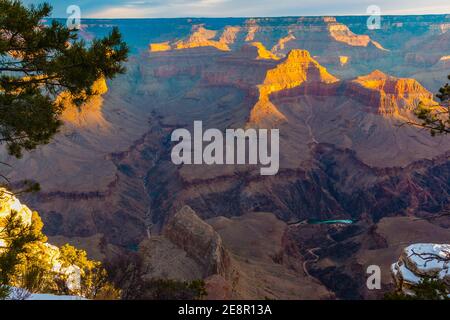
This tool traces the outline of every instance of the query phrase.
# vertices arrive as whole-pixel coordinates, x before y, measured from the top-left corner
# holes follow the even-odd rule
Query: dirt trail
[[[316,281],[320,283],[321,282],[310,274],[307,267],[308,263],[314,263],[318,262],[320,258],[315,252],[316,251],[321,249],[319,248],[311,248],[313,249],[308,249],[307,252],[314,258],[310,260],[305,260],[303,263],[303,270],[306,276],[307,276]]]

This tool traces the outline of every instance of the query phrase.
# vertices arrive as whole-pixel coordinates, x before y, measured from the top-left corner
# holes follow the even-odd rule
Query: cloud
[[[66,7],[74,4],[80,6],[84,18],[121,18],[186,17],[232,17],[267,16],[293,16],[316,15],[364,15],[368,6],[373,5],[379,6],[383,14],[417,14],[450,13],[450,4],[448,0],[429,0],[425,2],[421,0],[399,0],[395,1],[387,0],[318,0],[314,1],[298,0],[94,0],[45,0],[54,6],[54,17],[66,17]],[[25,4],[38,3],[44,0],[23,0]]]

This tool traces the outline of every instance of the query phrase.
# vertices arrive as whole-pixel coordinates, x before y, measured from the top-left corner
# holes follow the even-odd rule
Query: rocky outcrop
[[[206,223],[189,207],[185,206],[173,216],[164,228],[161,235],[157,235],[151,236],[140,244],[139,251],[146,269],[144,274],[144,278],[153,279],[172,279],[182,281],[190,281],[217,276],[227,279],[231,268],[231,263],[229,254],[223,245],[222,239],[218,234],[210,225]],[[167,269],[168,264],[172,267]]]
[[[366,47],[371,44],[380,50],[387,51],[382,45],[377,42],[372,40],[368,35],[358,35],[354,33],[345,25],[341,23],[336,22],[336,19],[332,17],[325,18],[326,24],[330,35],[333,40],[344,43],[351,46],[362,47]]]
[[[0,188],[0,220],[3,220],[8,217],[11,213],[11,211],[16,211],[21,220],[23,224],[27,226],[31,225],[32,217],[32,211],[26,206],[21,204],[21,202],[15,197],[13,193],[10,192],[3,188]]]
[[[228,46],[229,41],[229,37],[225,37],[219,40],[220,41],[212,40],[217,36],[217,31],[209,30],[201,26],[197,26],[199,27],[194,27],[192,34],[186,40],[177,42],[175,45],[175,49],[179,50],[184,49],[194,48],[201,47],[206,47],[210,46],[222,51],[229,51],[230,49]]]
[[[338,79],[327,72],[326,68],[322,67],[317,61],[313,59],[308,51],[304,50],[292,50],[289,54],[287,58],[274,69],[268,71],[266,79],[260,88],[260,92],[265,95],[299,86],[307,81],[312,82],[333,83],[338,81]]]
[[[171,46],[169,42],[170,41],[165,41],[167,42],[158,43],[154,43],[150,44],[150,49],[149,47],[150,52],[162,52],[171,50],[172,47]]]
[[[396,287],[406,294],[414,294],[412,289],[426,279],[443,281],[450,289],[450,244],[438,244],[422,243],[420,244],[414,244],[404,249],[399,259],[400,260],[391,266],[391,271]]]
[[[219,43],[230,45],[233,45],[236,41],[238,34],[241,30],[241,27],[237,26],[226,26],[219,40]]]
[[[285,117],[270,100],[270,95],[280,91],[291,89],[300,86],[306,82],[309,84],[320,83],[334,83],[339,80],[328,73],[326,69],[320,65],[317,61],[313,59],[308,51],[304,50],[293,50],[289,53],[288,57],[273,69],[269,70],[263,83],[259,87],[259,100],[253,108],[250,115],[250,125],[261,126],[270,126],[278,122],[286,121]]]
[[[439,108],[438,104],[433,98],[433,94],[423,87],[417,80],[410,78],[397,78],[386,74],[378,70],[376,70],[365,76],[360,76],[353,80],[346,80],[338,82],[306,80],[303,86],[293,87],[295,88],[281,90],[272,94],[273,102],[283,97],[316,96],[328,97],[343,96],[350,98],[361,103],[364,107],[364,112],[387,116],[397,116],[403,113],[413,111],[421,103],[426,106]]]
[[[279,39],[277,44],[272,48],[272,52],[281,52],[284,50],[285,50],[287,44],[291,41],[295,40],[296,38],[290,31],[289,34],[287,36],[280,39]]]
[[[167,42],[157,43],[150,44],[150,52],[161,52],[173,50],[179,50],[196,48],[201,47],[213,47],[221,51],[230,51],[229,45],[234,43],[237,34],[241,29],[238,27],[234,27],[230,26],[226,27],[219,40],[214,40],[217,36],[218,32],[213,30],[206,29],[201,25],[192,27],[192,32],[187,39],[178,41],[174,43]]]
[[[350,31],[348,27],[342,24],[334,22],[330,22],[327,27],[331,37],[336,41],[345,43],[352,46],[361,46],[366,47],[371,41],[369,36],[365,35],[357,35]]]
[[[171,279],[181,281],[205,280],[208,299],[261,299],[265,298],[282,299],[307,299],[312,296],[318,299],[326,299],[334,297],[325,288],[304,276],[301,266],[302,258],[285,233],[286,224],[269,213],[248,213],[238,218],[217,217],[203,221],[190,207],[185,206],[172,217],[160,235],[152,236],[141,243],[139,253],[143,260],[144,279]]]
[[[225,276],[227,272],[230,263],[228,254],[223,246],[222,240],[210,225],[201,220],[193,210],[189,207],[185,206],[176,214],[166,226],[163,232],[164,236],[187,253],[187,255],[197,262],[203,267],[204,277],[212,276],[217,274]]]
[[[348,84],[347,91],[348,95],[355,98],[360,101],[364,101],[365,104],[372,107],[372,112],[384,115],[392,115],[399,114],[401,110],[412,110],[420,104],[418,103],[423,103],[428,106],[433,106],[437,104],[433,101],[433,95],[414,79],[396,78],[385,74],[378,69],[368,75],[359,77]]]
[[[247,19],[246,26],[247,34],[245,38],[246,43],[247,42],[251,42],[255,40],[256,33],[261,30],[260,29],[260,28],[256,19],[249,19],[248,21]]]
[[[257,48],[258,54],[257,60],[278,60],[281,59],[270,51],[267,50],[264,45],[260,42],[255,42],[251,43],[251,45]]]
[[[349,61],[349,57],[347,56],[339,56],[339,60],[340,64],[342,67],[346,65],[347,65],[347,64]]]

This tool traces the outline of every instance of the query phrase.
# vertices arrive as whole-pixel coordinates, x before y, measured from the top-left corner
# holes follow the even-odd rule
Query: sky
[[[53,16],[61,18],[68,16],[67,9],[70,5],[80,6],[82,18],[162,18],[185,17],[250,17],[330,15],[366,15],[368,6],[377,5],[383,14],[391,15],[414,14],[450,14],[450,0],[444,0],[320,0],[45,0],[52,5],[54,9]],[[38,4],[44,0],[23,0],[24,4]]]

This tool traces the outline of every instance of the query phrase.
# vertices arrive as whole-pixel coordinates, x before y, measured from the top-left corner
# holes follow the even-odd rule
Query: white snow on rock
[[[420,243],[411,245],[404,249],[398,262],[394,263],[391,267],[391,272],[397,286],[402,289],[402,291],[408,294],[411,293],[411,288],[420,283],[425,279],[430,279],[441,280],[450,286],[450,244],[440,244]]]
[[[409,269],[422,276],[437,277],[443,280],[445,276],[450,276],[450,244],[416,244],[405,248],[403,255],[407,257],[405,261]]]
[[[392,267],[394,273],[395,271],[395,275],[400,278],[405,282],[411,285],[416,285],[420,283],[422,279],[422,278],[418,276],[408,269],[403,262],[396,262]]]
[[[41,294],[29,293],[27,290],[19,288],[14,287],[10,287],[10,292],[9,296],[6,300],[43,300],[47,301],[52,300],[89,300],[79,296],[60,295],[48,294]]]
[[[79,296],[61,296],[49,294],[32,294],[25,300],[47,300],[45,301],[52,300],[88,300],[84,298]]]

